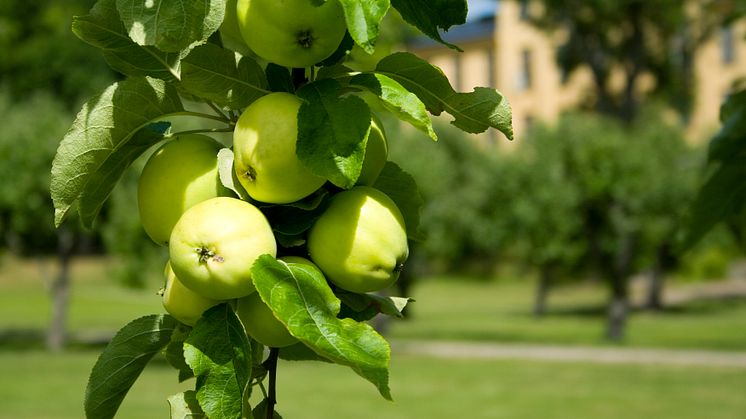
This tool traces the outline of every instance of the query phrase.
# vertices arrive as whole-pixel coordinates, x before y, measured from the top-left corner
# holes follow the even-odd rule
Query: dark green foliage
[[[661,246],[672,246],[680,236],[683,218],[700,174],[701,153],[688,147],[680,130],[664,122],[660,113],[652,109],[628,128],[614,120],[587,114],[574,114],[563,117],[554,125],[538,126],[510,151],[483,146],[441,129],[439,144],[414,144],[406,138],[392,142],[392,157],[414,176],[427,203],[422,214],[422,229],[428,239],[419,248],[452,269],[458,270],[471,258],[505,259],[518,260],[535,267],[550,266],[576,278],[582,277],[578,273],[592,269],[611,269],[610,262],[621,248],[620,235],[633,237],[635,251],[631,256],[629,268],[636,271],[646,269],[655,263],[655,252]],[[392,139],[403,135],[394,133]]]
[[[0,113],[3,117],[3,133],[0,137],[0,152],[3,160],[0,166],[0,230],[5,245],[18,252],[53,252],[56,248],[56,232],[54,227],[52,204],[48,191],[50,178],[49,170],[59,137],[64,133],[69,125],[70,115],[61,103],[48,94],[36,93],[18,102],[13,102],[8,92],[3,89],[0,93]]]
[[[700,189],[696,200],[692,206],[692,217],[687,236],[686,247],[692,246],[700,240],[719,223],[728,223],[742,246],[746,243],[746,190],[744,189],[746,141],[746,89],[731,95],[721,108],[720,117],[723,126],[710,142],[708,160],[710,174]]]
[[[43,90],[59,99],[67,105],[76,105],[82,100],[111,81],[115,75],[107,66],[98,52],[75,38],[70,29],[72,15],[82,14],[93,4],[93,0],[42,0],[36,1],[4,0],[0,5],[0,85],[4,85],[14,99],[25,99],[32,91]]]

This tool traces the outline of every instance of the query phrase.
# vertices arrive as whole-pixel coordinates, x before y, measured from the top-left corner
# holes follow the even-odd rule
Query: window
[[[529,1],[527,0],[520,0],[519,5],[520,8],[519,11],[520,20],[524,21],[528,21],[530,17],[529,8]]]
[[[735,37],[733,27],[729,25],[722,28],[720,41],[721,47],[721,58],[723,64],[732,64],[735,60]]]
[[[530,50],[524,49],[521,53],[521,63],[520,72],[518,76],[517,85],[518,90],[527,90],[531,88],[532,84],[532,54]]]

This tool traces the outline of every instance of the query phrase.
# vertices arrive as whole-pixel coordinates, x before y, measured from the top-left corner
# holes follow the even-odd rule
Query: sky
[[[496,10],[498,1],[496,0],[468,0],[468,13],[467,18],[468,20],[477,19],[486,15],[494,15]]]

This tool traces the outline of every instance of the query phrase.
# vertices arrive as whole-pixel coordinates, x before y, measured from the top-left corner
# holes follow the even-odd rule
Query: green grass
[[[481,281],[453,277],[423,279],[414,289],[416,302],[412,304],[412,320],[391,322],[390,337],[398,339],[452,339],[477,341],[580,345],[609,345],[603,338],[605,322],[604,304],[607,291],[600,285],[580,285],[557,288],[550,295],[549,314],[541,319],[534,318],[530,313],[533,294],[531,282],[509,282]],[[639,347],[692,348],[727,350],[746,350],[746,298],[726,301],[695,301],[657,313],[635,312],[630,316],[627,338],[621,345]],[[143,290],[134,290],[121,287],[110,278],[111,261],[100,259],[78,259],[73,265],[69,327],[75,336],[108,336],[133,318],[163,311],[157,292],[158,283]],[[45,328],[50,316],[50,300],[37,263],[6,259],[0,266],[0,335],[4,330],[36,331],[37,335]]]
[[[405,321],[394,321],[390,333],[393,338],[445,339],[502,342],[523,342],[544,344],[593,345],[609,345],[604,339],[606,289],[597,285],[578,285],[559,288],[550,293],[549,313],[539,320],[531,314],[533,291],[531,283],[477,281],[457,278],[433,278],[419,282],[414,289],[416,302],[412,303],[412,318]],[[656,313],[636,311],[630,317],[626,338],[622,345],[635,347],[700,348],[724,350],[746,350],[746,298],[724,301],[694,301]]]
[[[634,417],[664,419],[730,419],[741,417],[746,410],[746,401],[742,391],[746,386],[746,373],[742,370],[626,365],[607,365],[499,360],[445,360],[394,354],[391,370],[391,384],[395,402],[387,402],[381,398],[373,387],[346,368],[329,364],[281,362],[278,374],[278,410],[287,418],[319,419],[338,418],[378,419],[449,418],[564,419],[568,418],[623,419]],[[82,403],[87,375],[97,355],[93,350],[52,355],[39,351],[21,352],[0,350],[0,368],[4,378],[0,381],[1,419],[77,419],[83,417]],[[117,419],[167,418],[166,397],[189,388],[193,382],[176,383],[175,372],[161,362],[153,362],[124,400]]]
[[[640,365],[613,365],[529,361],[426,358],[395,352],[392,357],[391,382],[395,403],[383,401],[372,386],[343,366],[314,363],[281,363],[279,374],[279,410],[287,419],[344,418],[451,418],[455,417],[527,419],[579,418],[608,419],[637,417],[662,419],[737,418],[746,413],[746,372],[742,369]],[[483,341],[606,345],[602,338],[604,289],[591,286],[568,287],[556,290],[551,296],[549,316],[538,321],[530,315],[532,284],[485,282],[453,278],[423,281],[415,289],[414,318],[392,324],[391,337],[398,339],[459,339]],[[59,419],[83,417],[82,406],[86,380],[100,349],[79,349],[53,355],[39,350],[21,351],[0,340],[0,419]],[[627,346],[746,350],[746,305],[741,299],[728,302],[693,302],[661,314],[634,313],[630,321]],[[110,334],[135,317],[163,311],[154,285],[146,290],[127,290],[113,283],[102,260],[79,260],[74,264],[69,326],[75,334],[97,333]],[[0,272],[0,334],[8,330],[43,330],[49,318],[49,300],[37,265],[6,260]],[[175,373],[157,358],[147,369],[126,398],[118,419],[167,417],[166,397],[194,385],[176,382]]]
[[[144,315],[164,312],[157,292],[160,285],[154,284],[145,289],[128,289],[116,283],[111,277],[113,265],[110,260],[98,258],[78,258],[72,264],[68,327],[72,333],[109,335],[131,320]],[[4,330],[43,330],[49,322],[51,310],[49,287],[41,273],[44,269],[50,276],[56,273],[56,267],[51,261],[20,261],[6,257],[0,265],[0,333]]]

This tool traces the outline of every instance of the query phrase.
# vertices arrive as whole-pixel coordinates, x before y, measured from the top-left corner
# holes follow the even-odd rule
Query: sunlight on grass
[[[563,419],[570,418],[623,419],[634,417],[664,419],[731,419],[739,417],[746,409],[746,399],[742,397],[742,389],[746,387],[746,375],[742,370],[626,365],[606,365],[498,360],[445,360],[394,354],[391,369],[391,384],[395,402],[387,402],[378,395],[374,387],[345,367],[312,362],[281,362],[278,374],[278,411],[288,418],[319,419],[325,418],[394,419],[467,417],[476,419],[487,418]],[[0,417],[19,419],[77,419],[83,416],[82,404],[87,376],[97,356],[93,351],[75,352],[52,355],[39,351],[23,352],[0,351],[0,369],[6,378],[0,381],[0,399],[4,402]],[[190,388],[194,382],[177,383],[175,372],[159,360],[151,363],[125,399],[117,419],[168,417],[166,397]]]

